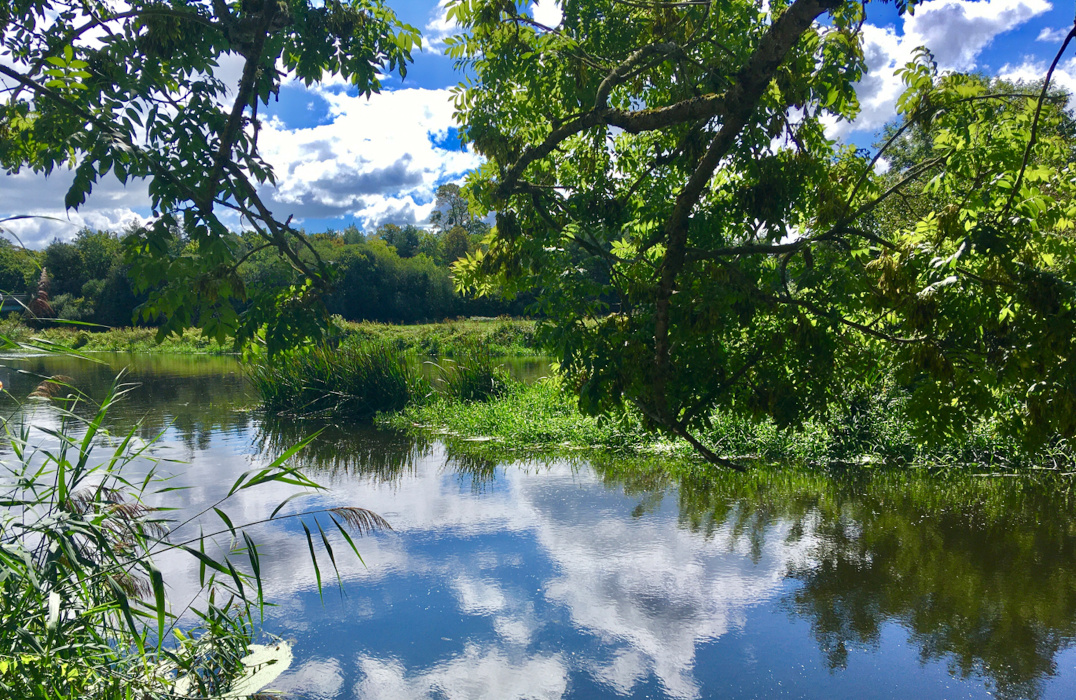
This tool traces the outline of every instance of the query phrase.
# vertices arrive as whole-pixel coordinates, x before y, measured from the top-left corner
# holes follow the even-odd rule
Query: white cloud
[[[435,188],[447,180],[458,180],[481,162],[473,153],[440,148],[433,141],[446,138],[454,123],[449,90],[405,89],[365,98],[322,89],[317,93],[329,103],[330,123],[303,129],[289,129],[275,119],[265,124],[259,141],[262,154],[275,168],[279,185],[266,190],[275,212],[281,216],[295,215],[296,219],[353,216],[362,219],[368,229],[385,222],[414,223],[426,219],[432,209]]]
[[[1048,63],[1031,60],[1026,60],[1016,66],[1007,64],[1000,69],[998,76],[1006,80],[1032,83],[1043,80],[1048,69]],[[1052,76],[1051,81],[1052,86],[1063,88],[1070,93],[1069,104],[1070,109],[1076,107],[1076,101],[1073,96],[1076,95],[1076,58],[1071,58],[1059,63]]]
[[[534,20],[546,26],[555,28],[561,23],[563,16],[561,8],[555,0],[539,0],[532,5],[531,11]]]
[[[1051,43],[1062,43],[1070,31],[1068,28],[1053,28],[1044,27],[1036,38],[1036,41]]]
[[[441,148],[431,140],[445,139],[454,125],[449,90],[410,89],[393,91],[367,98],[323,88],[315,93],[328,102],[330,123],[303,129],[291,129],[275,118],[266,121],[259,137],[259,151],[274,167],[279,184],[262,188],[263,197],[281,221],[292,215],[299,224],[305,219],[355,216],[371,229],[385,222],[417,223],[426,219],[431,211],[436,187],[446,181],[457,181],[481,162],[474,153]],[[27,214],[45,215],[63,220],[36,219],[14,222],[9,226],[29,247],[40,247],[56,237],[70,238],[83,226],[118,229],[132,221],[143,222],[151,204],[143,183],[124,186],[111,176],[105,176],[79,211],[65,212],[62,200],[73,174],[64,169],[47,178],[30,172],[2,178],[5,197],[0,207],[0,217]]]
[[[925,45],[931,50],[942,68],[965,71],[974,68],[979,54],[997,35],[1015,28],[1032,18],[1051,10],[1048,0],[991,0],[972,2],[964,0],[931,0],[916,6],[915,14],[906,17],[904,42],[912,46]]]
[[[64,196],[73,178],[71,170],[56,170],[50,177],[28,171],[16,175],[0,176],[4,195],[0,209],[0,218],[28,215],[38,217],[8,222],[0,226],[15,235],[28,248],[42,248],[55,238],[70,239],[83,227],[118,230],[132,223],[144,223],[146,219],[134,209],[148,211],[149,199],[144,184],[135,182],[127,188],[110,175],[103,178],[96,186],[87,203],[78,210],[66,211],[63,204]]]

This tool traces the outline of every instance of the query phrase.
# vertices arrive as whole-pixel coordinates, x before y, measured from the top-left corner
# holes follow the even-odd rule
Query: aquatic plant
[[[290,655],[285,645],[252,646],[264,604],[261,555],[248,529],[262,522],[299,518],[307,536],[319,592],[323,581],[313,541],[320,539],[335,571],[337,562],[327,535],[335,529],[357,556],[353,536],[388,527],[385,521],[370,511],[348,507],[281,514],[290,497],[259,521],[236,524],[226,512],[227,502],[241,492],[269,484],[284,484],[315,492],[322,488],[286,463],[306,442],[300,443],[269,464],[240,475],[224,497],[179,522],[150,504],[152,496],[174,490],[157,471],[159,463],[151,454],[152,443],[137,439],[138,425],[125,434],[110,435],[105,426],[109,408],[135,387],[117,383],[89,418],[84,416],[86,399],[65,378],[53,377],[38,388],[43,401],[16,411],[17,419],[3,421],[8,456],[0,472],[0,677],[0,696],[15,698],[205,698],[254,693],[281,671]],[[177,613],[169,606],[165,577],[154,561],[172,555],[188,555],[199,571],[199,588],[193,602]],[[49,400],[62,394],[68,398],[62,405]]]
[[[300,349],[271,358],[261,356],[248,364],[248,374],[267,411],[275,413],[347,415],[356,418],[371,418],[375,413],[401,410],[411,399],[429,394],[429,389],[407,357],[395,351],[383,343],[363,343],[335,348],[320,346]]]
[[[447,397],[463,402],[485,401],[503,394],[507,389],[511,380],[506,369],[496,361],[489,345],[472,340],[457,346],[455,358],[430,363],[438,370],[438,380],[434,385],[435,391]]]

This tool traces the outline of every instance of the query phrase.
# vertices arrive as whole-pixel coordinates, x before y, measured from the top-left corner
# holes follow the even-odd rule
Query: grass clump
[[[333,348],[322,346],[300,349],[272,359],[263,358],[250,365],[248,374],[266,409],[271,412],[307,415],[330,414],[366,419],[380,412],[398,411],[411,401],[426,396],[430,388],[420,377],[413,362],[383,343],[363,343]]]
[[[489,346],[475,342],[468,342],[458,349],[454,359],[445,359],[438,363],[431,363],[438,369],[438,376],[434,386],[434,390],[450,399],[465,402],[487,401],[501,395],[507,390],[510,380],[507,370],[497,362]]]
[[[584,415],[578,410],[575,396],[568,392],[559,378],[551,377],[529,385],[518,382],[506,381],[500,394],[486,401],[465,402],[443,394],[433,401],[408,406],[398,414],[380,416],[380,423],[394,427],[413,430],[437,430],[468,438],[491,437],[517,448],[569,447],[624,448],[634,447],[654,439],[645,437],[641,426],[628,415],[616,418]]]
[[[533,320],[487,319],[455,320],[429,324],[405,325],[395,325],[365,322],[355,323],[337,320],[344,333],[343,345],[371,342],[384,342],[399,351],[424,355],[454,358],[468,353],[470,348],[476,346],[487,347],[492,356],[540,356]]]

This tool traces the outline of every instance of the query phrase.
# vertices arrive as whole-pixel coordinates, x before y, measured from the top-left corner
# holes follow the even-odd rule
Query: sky
[[[444,39],[456,30],[445,18],[444,0],[389,0],[400,19],[423,30],[423,45],[404,79],[392,75],[384,84],[382,92],[367,100],[338,83],[306,87],[296,82],[284,85],[277,100],[261,113],[264,119],[259,141],[260,152],[274,167],[279,184],[261,190],[279,220],[293,215],[295,223],[311,232],[354,225],[369,232],[386,223],[424,225],[434,207],[435,190],[443,183],[459,182],[482,161],[459,142],[449,90],[460,81],[451,59],[443,55]],[[899,17],[892,3],[869,2],[863,34],[868,70],[858,89],[862,110],[855,123],[832,124],[833,135],[858,145],[870,145],[876,132],[895,115],[894,104],[902,86],[893,72],[908,61],[918,46],[930,48],[941,68],[1030,80],[1042,78],[1073,21],[1073,5],[1065,0],[928,0],[917,5],[914,15]],[[0,218],[31,214],[50,218],[32,218],[3,224],[26,246],[39,249],[55,238],[70,239],[83,226],[116,230],[150,215],[144,183],[123,184],[108,175],[78,211],[64,211],[62,200],[72,176],[69,171],[58,171],[48,178],[37,174],[0,175]],[[1076,50],[1072,46],[1053,76],[1056,83],[1076,93]],[[537,20],[552,26],[560,20],[560,11],[555,0],[541,0],[530,8]],[[239,82],[240,62],[224,60],[219,75],[229,84]]]

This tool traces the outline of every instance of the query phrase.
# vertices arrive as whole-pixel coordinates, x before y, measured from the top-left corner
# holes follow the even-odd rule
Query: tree
[[[21,247],[17,247],[5,239],[0,238],[0,293],[13,294],[19,294],[26,293],[36,282],[41,265],[40,254]]]
[[[457,284],[480,291],[536,289],[563,367],[575,381],[584,409],[603,410],[631,402],[657,427],[685,438],[711,461],[735,466],[705,448],[693,435],[718,408],[773,419],[780,426],[794,425],[840,399],[843,385],[866,382],[881,368],[898,368],[916,407],[913,417],[926,439],[957,429],[968,416],[998,411],[1005,396],[1013,426],[1039,435],[1076,433],[1076,306],[1073,295],[1074,172],[1058,135],[1043,127],[1061,118],[1044,96],[1025,89],[995,95],[979,79],[939,74],[925,51],[902,71],[907,88],[898,105],[901,120],[894,137],[875,155],[839,146],[825,136],[825,121],[853,119],[858,109],[854,86],[864,70],[859,33],[864,13],[861,3],[821,0],[771,3],[767,13],[749,0],[695,5],[566,0],[562,25],[547,28],[510,5],[460,2],[448,12],[469,31],[448,49],[476,78],[455,95],[466,138],[489,160],[468,182],[481,207],[498,212],[488,249],[455,264]],[[880,178],[874,171],[879,159],[914,126],[933,134],[921,158]],[[915,186],[937,194],[898,225],[886,225],[884,207]]]
[[[434,228],[443,233],[448,231],[457,226],[466,226],[475,220],[470,212],[468,200],[459,185],[452,183],[447,183],[438,187],[436,194],[435,209],[430,216],[430,222]]]
[[[472,249],[470,237],[462,226],[456,226],[444,234],[443,245],[444,258],[446,262],[452,263],[461,258],[465,257]]]
[[[395,224],[387,223],[378,228],[377,235],[394,248],[399,256],[403,258],[413,257],[418,251],[419,247],[421,230],[413,225],[408,225],[401,227]]]
[[[0,7],[0,29],[6,58],[0,69],[4,88],[0,109],[0,164],[10,173],[27,167],[44,174],[73,162],[75,175],[64,202],[69,209],[83,205],[98,179],[112,173],[123,182],[147,182],[154,214],[148,225],[126,240],[133,278],[151,295],[142,312],[147,317],[164,316],[161,336],[194,324],[220,339],[233,335],[243,341],[264,328],[272,352],[304,336],[319,335],[327,320],[318,299],[330,289],[331,273],[305,238],[270,211],[258,194],[258,185],[273,181],[273,171],[258,153],[258,107],[277,93],[282,82],[293,77],[308,85],[336,74],[367,95],[380,89],[380,76],[396,71],[403,75],[419,36],[378,0],[319,3],[308,0],[240,1],[138,0],[121,6],[101,0],[18,0]],[[244,262],[219,215],[222,210],[238,216],[259,236],[260,246],[277,250],[300,275],[300,283],[247,300],[238,268]],[[231,52],[244,58],[239,85],[226,86],[213,74],[220,58]]]

